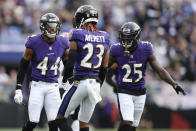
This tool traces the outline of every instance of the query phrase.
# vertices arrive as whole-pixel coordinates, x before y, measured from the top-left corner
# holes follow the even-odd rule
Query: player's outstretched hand
[[[176,84],[172,87],[175,89],[175,90],[178,95],[180,92],[184,95],[186,95],[185,91],[182,89],[180,85]]]
[[[15,103],[20,104],[22,104],[23,100],[22,90],[21,89],[17,89],[15,92],[15,94],[14,99]]]

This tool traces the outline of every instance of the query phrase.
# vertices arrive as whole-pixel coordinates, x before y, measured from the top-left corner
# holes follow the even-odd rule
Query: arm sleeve
[[[67,79],[72,76],[73,72],[74,64],[77,58],[77,51],[73,49],[72,49],[69,51],[68,60],[66,63],[66,65],[64,69],[63,82],[63,83],[67,82]]]
[[[113,56],[115,57],[117,54],[118,49],[116,52],[116,48],[117,46],[116,45],[112,45],[110,48],[110,54],[108,55]]]
[[[79,34],[80,33],[76,30],[72,30],[69,35],[71,35],[69,37],[69,41],[78,40]]]
[[[100,81],[101,85],[102,85],[105,79],[106,74],[107,72],[107,68],[101,67],[100,70],[99,74],[99,78],[101,82]]]
[[[106,77],[106,81],[110,86],[115,87],[116,85],[116,84],[112,79],[113,75],[115,75],[116,71],[117,70],[109,69],[108,70]]]
[[[64,45],[63,43],[65,50],[69,48],[69,41],[68,37],[63,37],[63,39]]]
[[[28,68],[30,61],[28,61],[22,58],[19,65],[19,70],[17,76],[17,82],[16,89],[21,89],[24,78]]]
[[[154,53],[153,49],[153,45],[149,42],[147,43],[146,43],[145,47],[146,45],[145,49],[147,49],[145,51],[147,56],[148,56]]]
[[[26,48],[30,48],[33,49],[34,48],[32,43],[33,43],[30,36],[29,36],[26,41],[26,45],[25,43]]]

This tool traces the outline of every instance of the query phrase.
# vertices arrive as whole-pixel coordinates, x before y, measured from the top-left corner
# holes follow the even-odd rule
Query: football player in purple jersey
[[[85,5],[78,8],[75,14],[74,19],[76,23],[76,29],[72,30],[70,37],[70,43],[69,47],[70,47],[68,59],[65,69],[65,73],[63,78],[63,82],[66,82],[68,77],[69,72],[72,72],[71,68],[74,66],[74,82],[68,92],[64,96],[56,118],[56,122],[61,131],[69,131],[73,130],[67,125],[67,118],[70,113],[80,105],[80,109],[78,117],[80,125],[80,131],[89,131],[89,121],[93,113],[96,104],[101,101],[100,91],[100,87],[104,81],[105,75],[107,70],[106,69],[108,65],[109,51],[109,35],[105,32],[96,30],[96,25],[98,22],[98,12],[93,6],[89,5]]]
[[[64,64],[65,64],[68,57],[68,48],[69,48],[68,44],[69,42],[67,38],[58,35],[59,33],[61,24],[59,18],[55,14],[51,13],[47,13],[42,16],[40,20],[40,24],[41,34],[35,35],[28,37],[26,44],[26,49],[20,62],[19,69],[17,77],[17,81],[15,94],[14,99],[16,103],[21,104],[23,103],[23,97],[21,89],[22,83],[27,70],[27,68],[31,61],[32,67],[32,75],[31,73],[32,80],[28,106],[29,121],[25,125],[21,131],[33,131],[39,121],[42,108],[44,107],[46,112],[49,127],[49,131],[59,131],[54,121],[56,117],[61,101],[57,79],[59,75],[59,71],[58,70],[60,61],[63,60]]]
[[[73,111],[71,113],[69,117],[68,118],[69,123],[68,121],[69,125],[70,124],[73,131],[79,131],[79,121],[78,119],[79,105],[78,108],[77,108]],[[60,86],[59,90],[60,92],[61,97],[67,93],[66,90],[68,90],[71,85],[73,82],[73,77],[72,75],[74,74],[70,74],[71,77],[69,78],[67,83],[65,84],[67,85]],[[60,65],[61,71],[59,72],[61,72],[58,80],[60,85],[61,83],[62,85],[62,80],[64,72],[61,67],[63,67],[63,63],[61,61]],[[69,33],[65,32],[61,32],[63,33],[59,34],[65,37],[69,38]],[[76,28],[74,25],[72,26],[75,28]]]
[[[128,22],[122,25],[120,32],[119,30],[119,35],[120,43],[112,45],[110,49],[109,64],[109,70],[107,75],[107,79],[111,79],[113,74],[114,74],[112,70],[117,70],[116,82],[113,81],[113,85],[117,93],[117,98],[121,121],[118,131],[136,131],[136,128],[139,124],[140,119],[143,111],[146,97],[145,79],[146,67],[148,62],[154,71],[158,74],[160,78],[169,84],[173,87],[177,94],[182,93],[184,96],[185,94],[184,90],[174,81],[166,70],[160,66],[153,53],[153,48],[151,43],[146,41],[139,41],[140,37],[141,29],[135,22]],[[113,80],[109,80],[110,82]]]

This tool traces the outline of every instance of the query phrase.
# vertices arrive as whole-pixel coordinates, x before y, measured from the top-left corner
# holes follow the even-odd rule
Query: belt
[[[39,80],[35,78],[31,78],[32,81],[40,82],[39,81],[51,83],[59,83],[56,81],[51,82]]]
[[[146,94],[146,88],[141,89],[137,90],[132,89],[128,89],[120,87],[118,87],[117,92],[119,93],[123,93],[137,96]]]
[[[92,79],[96,79],[97,82],[100,82],[100,79],[96,76],[89,75],[85,76],[74,76],[74,80],[78,80],[81,81],[79,80]]]

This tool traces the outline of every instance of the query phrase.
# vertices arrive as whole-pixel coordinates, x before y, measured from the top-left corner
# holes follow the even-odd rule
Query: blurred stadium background
[[[72,18],[75,11],[80,5],[87,4],[92,4],[99,10],[99,20],[98,29],[107,31],[111,37],[110,45],[117,42],[119,28],[124,22],[131,21],[136,21],[142,28],[141,39],[152,42],[156,56],[161,65],[170,73],[175,80],[179,81],[187,93],[187,96],[176,95],[174,90],[167,84],[160,81],[155,73],[149,68],[147,74],[147,99],[146,104],[140,124],[140,131],[147,131],[142,129],[154,131],[161,129],[181,130],[185,129],[186,131],[196,129],[196,85],[195,81],[196,77],[196,0],[0,0],[0,128],[4,131],[8,131],[4,128],[11,128],[9,131],[16,131],[21,128],[27,119],[27,104],[20,106],[13,103],[13,98],[15,87],[16,78],[19,61],[25,48],[25,40],[28,35],[40,33],[39,26],[39,21],[40,17],[43,13],[50,12],[56,13],[60,18],[62,22],[62,32],[69,32],[72,27]],[[119,123],[118,111],[116,103],[116,99],[111,87],[105,82],[102,88],[103,101],[97,105],[96,109],[92,118],[91,123],[92,128],[108,128],[112,131],[116,129]],[[44,131],[47,129],[46,118],[43,111],[39,126]],[[27,103],[29,91],[28,83],[24,83],[23,91],[25,96],[25,103]],[[111,131],[109,130],[101,130],[104,131]]]

